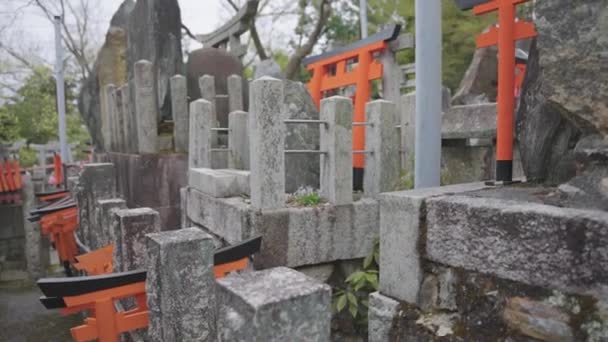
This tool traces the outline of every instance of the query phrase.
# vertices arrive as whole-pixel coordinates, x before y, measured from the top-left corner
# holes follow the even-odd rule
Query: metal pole
[[[361,35],[361,39],[365,39],[368,35],[367,25],[367,1],[365,0],[360,0],[360,15]]]
[[[415,129],[415,188],[435,187],[440,185],[441,132],[442,97],[441,92],[441,70],[442,44],[441,21],[441,0],[415,0],[416,34],[416,50],[415,54],[416,62],[416,106]]]
[[[61,23],[62,19],[61,16],[54,16],[55,36],[56,64],[55,66],[57,95],[57,107],[59,118],[59,139],[61,151],[61,156],[63,164],[70,162],[67,142],[66,129],[65,97],[64,82],[63,59],[63,50],[61,40],[62,40],[61,33]]]

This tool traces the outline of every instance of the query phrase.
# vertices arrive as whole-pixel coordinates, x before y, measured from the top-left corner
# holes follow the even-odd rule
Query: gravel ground
[[[0,284],[0,341],[5,342],[55,342],[72,341],[69,329],[81,323],[80,315],[63,316],[56,310],[46,310],[39,301],[41,294],[36,285],[26,285],[16,284],[12,285]]]

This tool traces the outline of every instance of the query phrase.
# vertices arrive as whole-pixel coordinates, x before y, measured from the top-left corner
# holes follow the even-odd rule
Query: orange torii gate
[[[477,39],[477,48],[498,45],[498,101],[496,168],[496,182],[512,182],[513,140],[515,97],[514,91],[516,87],[515,80],[516,60],[515,41],[535,37],[537,33],[533,24],[516,18],[516,6],[529,1],[525,0],[455,0],[462,10],[468,10],[472,8],[475,15],[481,15],[498,11],[499,22],[497,26],[491,27],[489,31],[481,34]],[[520,75],[522,71],[520,67]]]
[[[371,81],[381,79],[383,75],[383,65],[375,58],[382,52],[387,50],[390,42],[398,38],[401,29],[400,25],[391,25],[386,29],[360,41],[323,54],[306,58],[302,62],[313,75],[307,86],[315,104],[319,110],[321,100],[326,93],[348,86],[356,86],[356,93],[354,97],[354,111],[353,122],[358,123],[365,123],[365,106],[371,95]],[[365,147],[365,127],[360,124],[353,127],[353,151],[363,151]],[[353,166],[355,170],[364,168],[366,157],[362,154],[354,154],[353,159]],[[349,70],[348,68],[354,63],[358,64]]]
[[[61,309],[62,314],[67,315],[77,313],[85,310],[90,312],[83,324],[71,329],[71,333],[75,342],[82,342],[96,340],[103,342],[119,342],[119,335],[126,332],[148,327],[149,317],[146,296],[145,282],[147,273],[141,270],[118,273],[107,273],[112,271],[112,251],[115,245],[111,244],[99,250],[77,257],[81,269],[90,272],[89,276],[65,278],[47,278],[41,279],[36,283],[45,296],[39,299],[47,309]],[[262,236],[257,236],[237,244],[218,249],[214,254],[213,267],[215,279],[224,277],[231,272],[245,270],[248,266],[250,256],[260,251]],[[130,297],[135,298],[136,307],[129,310],[117,310],[114,301]]]

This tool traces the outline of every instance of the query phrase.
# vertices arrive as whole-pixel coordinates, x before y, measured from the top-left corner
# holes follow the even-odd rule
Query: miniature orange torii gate
[[[118,342],[120,334],[130,331],[147,327],[149,323],[145,284],[146,276],[146,271],[135,271],[107,274],[111,267],[95,276],[91,276],[67,278],[48,278],[39,280],[37,284],[45,296],[40,298],[43,305],[48,309],[61,309],[64,315],[77,313],[87,309],[91,313],[85,320],[84,324],[70,329],[74,341],[81,342],[96,340],[103,342]],[[214,254],[214,275],[216,279],[224,277],[231,272],[243,270],[247,268],[250,256],[258,252],[261,246],[261,237],[257,236],[241,243],[216,250]],[[93,265],[93,273],[102,270],[97,266],[100,260],[111,264],[113,245],[108,245],[102,249],[77,257],[82,265],[82,269],[89,271]],[[133,309],[119,312],[114,305],[115,301],[134,296],[137,306]]]
[[[537,33],[533,24],[516,18],[516,6],[529,1],[530,0],[456,0],[461,9],[466,10],[473,8],[474,15],[483,15],[491,12],[498,11],[499,22],[497,26],[491,27],[489,31],[481,34],[477,40],[477,48],[498,45],[498,101],[496,168],[496,182],[512,182],[514,113],[515,107],[515,72],[516,68],[515,47],[515,41],[535,37]]]
[[[358,123],[365,122],[365,106],[371,95],[371,81],[381,79],[383,75],[383,65],[376,59],[376,54],[387,50],[389,42],[397,38],[401,29],[399,25],[391,25],[390,27],[367,38],[353,44],[319,55],[306,58],[302,62],[313,75],[307,86],[316,106],[320,109],[320,101],[324,97],[324,93],[349,86],[356,86],[356,93],[354,97],[354,111],[353,122]],[[358,125],[353,128],[353,151],[360,151],[365,149],[365,127]],[[353,168],[363,170],[365,162],[365,155],[356,153],[353,157]],[[351,63],[358,63],[352,70],[347,70],[347,66]]]

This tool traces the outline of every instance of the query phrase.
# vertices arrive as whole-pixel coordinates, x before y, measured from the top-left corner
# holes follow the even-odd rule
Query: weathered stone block
[[[229,243],[236,243],[251,236],[250,205],[246,204],[241,197],[231,198],[216,198],[189,187],[186,191],[186,206],[187,218],[196,224],[204,227],[214,234],[220,236]]]
[[[185,77],[181,75],[176,75],[170,78],[171,92],[171,99],[174,128],[173,136],[175,148],[176,151],[187,151],[189,142],[189,118],[188,111],[187,88],[187,81]]]
[[[346,260],[364,257],[369,254],[373,247],[373,240],[378,234],[378,203],[372,199],[363,199],[351,204],[338,206],[328,205],[310,208],[289,208],[276,210],[258,211],[253,213],[251,219],[252,225],[255,232],[264,236],[262,249],[255,261],[256,267],[265,268],[277,266],[297,267],[307,265],[312,265],[339,260]]]
[[[380,208],[380,267],[383,271],[380,275],[380,292],[391,297],[413,304],[418,303],[419,291],[423,276],[420,263],[420,253],[418,246],[422,223],[425,219],[426,202],[429,198],[449,193],[456,193],[479,190],[485,187],[482,183],[467,184],[382,194],[379,198]]]
[[[352,166],[352,128],[353,108],[351,99],[341,97],[332,97],[321,102],[321,109],[320,118],[328,123],[320,127],[321,132],[320,137],[320,150],[327,152],[322,156],[320,184],[321,194],[331,203],[335,205],[347,204],[353,202],[353,173],[348,171]]]
[[[442,115],[442,139],[468,139],[472,138],[491,139],[496,137],[496,128],[497,108],[496,103],[479,104],[460,106],[454,106]]]
[[[366,196],[373,197],[383,192],[394,191],[398,188],[400,177],[399,142],[399,131],[397,130],[398,120],[395,104],[382,100],[377,100],[367,104],[366,109],[366,115],[369,125],[366,126],[365,137],[365,149],[367,152],[365,160],[364,187],[364,192]]]
[[[95,209],[97,200],[115,198],[116,196],[116,175],[114,165],[109,163],[93,163],[86,164],[80,173],[78,185],[76,189],[76,198],[78,209],[78,217],[79,226],[78,233],[81,239],[85,244],[89,244],[91,240],[90,231],[97,224],[95,218]]]
[[[114,242],[115,246],[114,251],[114,270],[118,272],[135,270],[145,268],[145,258],[146,254],[145,249],[146,244],[145,235],[160,232],[160,220],[159,213],[149,208],[139,208],[135,209],[125,209],[116,211],[113,220]]]
[[[229,113],[236,111],[244,111],[244,106],[243,99],[244,101],[243,86],[243,80],[241,76],[237,75],[230,75],[227,79],[227,89],[228,93],[229,103],[228,107]]]
[[[204,193],[218,198],[239,196],[245,194],[249,194],[249,171],[225,169],[217,170],[205,168],[191,168],[189,171],[189,186]]]
[[[216,337],[216,312],[215,283],[213,268],[214,245],[211,237],[197,228],[188,228],[175,231],[146,235],[147,268],[146,293],[150,318],[148,333],[149,338],[153,341],[214,341]]]
[[[468,196],[449,196],[427,200],[427,221],[426,252],[429,259],[443,264],[470,269],[537,286],[584,294],[598,294],[608,283],[608,213],[599,211],[583,210],[557,207],[530,202]]]
[[[137,119],[137,129],[138,153],[158,153],[158,123],[159,117],[155,89],[155,79],[153,71],[154,66],[151,62],[144,60],[140,60],[135,63],[134,72],[134,77],[135,111]]]
[[[390,340],[391,331],[393,328],[394,317],[397,315],[400,303],[390,298],[383,295],[378,292],[374,292],[369,295],[368,330],[368,336],[369,342],[384,342]]]
[[[575,340],[573,332],[570,323],[570,316],[559,309],[547,304],[519,297],[515,297],[508,300],[503,313],[503,318],[506,324],[511,328],[527,336],[543,341],[562,341],[566,342]]]
[[[253,206],[260,209],[280,208],[285,206],[285,157],[284,153],[285,137],[285,129],[282,116],[284,96],[283,85],[282,81],[267,77],[262,77],[250,83],[250,100],[249,129],[251,176],[251,201]]]
[[[218,324],[219,340],[228,341],[286,341],[290,340],[317,341],[329,341],[331,314],[330,304],[331,298],[331,291],[330,286],[316,282],[296,271],[283,267],[226,277],[217,281],[218,285],[217,290],[219,307]]]
[[[248,121],[248,113],[241,111],[237,111],[229,113],[229,130],[230,128],[228,147],[229,145],[231,155],[228,161],[228,167],[232,169],[249,170],[250,166]]]
[[[118,210],[127,208],[126,203],[123,199],[111,199],[97,200],[95,208],[95,226],[91,227],[90,234],[91,241],[88,246],[93,250],[106,246],[114,241],[112,225],[112,218],[115,212]]]
[[[202,99],[198,99],[190,104],[189,144],[189,167],[192,168],[206,167],[207,168],[211,167],[212,132],[210,128],[214,127],[214,120],[213,107],[211,102]]]

